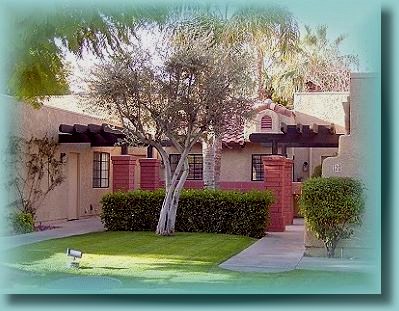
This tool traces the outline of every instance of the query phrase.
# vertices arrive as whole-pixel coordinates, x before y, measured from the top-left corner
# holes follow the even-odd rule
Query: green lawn
[[[9,269],[9,275],[16,287],[34,292],[44,288],[51,290],[52,281],[75,276],[91,276],[96,283],[94,276],[105,276],[118,279],[122,284],[113,290],[117,292],[218,292],[236,292],[240,293],[251,292],[261,293],[308,292],[314,289],[318,292],[330,292],[335,289],[339,292],[357,291],[360,285],[367,281],[368,276],[357,273],[341,273],[298,270],[282,273],[243,273],[230,271],[219,268],[218,264],[249,246],[257,240],[247,237],[219,234],[195,233],[178,233],[172,237],[160,237],[151,232],[103,232],[46,241],[14,249],[7,254],[6,265]],[[64,253],[68,247],[82,250],[84,254],[80,264],[80,270],[67,268],[69,260]],[[78,291],[90,291],[89,287],[82,286]]]

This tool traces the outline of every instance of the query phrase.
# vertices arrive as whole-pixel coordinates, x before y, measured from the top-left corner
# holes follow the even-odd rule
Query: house
[[[264,189],[262,156],[273,153],[273,145],[264,143],[256,143],[249,140],[252,133],[282,133],[282,125],[314,124],[329,126],[334,122],[336,133],[345,133],[345,104],[349,93],[327,93],[311,92],[295,94],[294,109],[290,110],[280,105],[267,101],[256,103],[254,117],[244,123],[233,124],[223,137],[223,146],[221,164],[220,188],[225,189],[247,190],[252,189]],[[65,182],[51,192],[37,212],[37,222],[51,223],[88,217],[101,213],[100,199],[106,193],[112,191],[115,184],[112,157],[122,153],[121,146],[111,146],[97,145],[90,141],[72,142],[64,142],[59,143],[59,155],[64,164]],[[85,126],[91,125],[101,128],[102,123],[120,127],[119,121],[108,116],[86,111],[80,106],[78,97],[68,95],[51,98],[41,109],[37,110],[17,102],[18,126],[17,135],[28,139],[32,137],[42,137],[46,134],[58,140],[60,124],[68,125],[75,130],[80,126],[85,132]],[[292,176],[293,181],[301,181],[309,177],[316,166],[320,165],[325,158],[336,155],[338,148],[304,148],[279,146],[276,153],[285,155],[294,161]],[[203,188],[202,174],[203,166],[201,144],[196,144],[189,155],[190,172],[184,187]],[[136,189],[145,183],[142,178],[140,161],[136,161],[128,187]],[[143,147],[129,147],[127,153],[138,159],[147,158],[147,149]],[[172,147],[168,147],[172,162],[178,158],[178,154]],[[161,162],[159,174],[160,178],[159,185],[162,185],[163,171]],[[155,152],[152,157],[161,158]]]

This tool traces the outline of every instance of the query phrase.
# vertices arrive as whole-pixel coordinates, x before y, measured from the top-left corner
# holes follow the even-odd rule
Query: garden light
[[[75,259],[80,258],[78,259],[82,258],[83,253],[81,251],[68,248],[67,247],[66,255],[74,258],[73,259],[70,263],[69,266],[71,268],[79,268],[79,261]]]

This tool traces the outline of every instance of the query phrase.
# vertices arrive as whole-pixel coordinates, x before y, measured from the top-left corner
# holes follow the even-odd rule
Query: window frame
[[[93,172],[92,179],[92,188],[100,189],[103,188],[109,188],[110,180],[110,153],[106,152],[94,151],[93,154],[93,167],[92,174]],[[96,160],[96,154],[100,154],[100,160]],[[103,163],[107,163],[106,164],[107,167],[105,171],[102,166],[103,166]],[[106,181],[106,185],[102,186],[102,182],[104,180]],[[96,171],[98,174],[97,176],[95,173]],[[103,156],[105,156],[105,159],[103,159]],[[98,176],[100,177],[95,177]]]
[[[203,155],[200,153],[192,153],[188,154],[188,160],[190,158],[189,157],[193,157],[194,163],[190,163],[190,159],[189,162],[189,173],[187,176],[187,180],[203,180]],[[169,160],[171,164],[171,169],[173,175],[178,162],[180,158],[180,154],[176,153],[173,153],[169,154]],[[196,176],[196,174],[195,170],[197,165],[200,165],[200,177]],[[192,176],[190,176],[192,165],[193,164],[194,165],[193,172]],[[198,162],[197,161],[198,157],[200,157],[202,161]],[[176,161],[172,161],[172,157],[176,157]]]
[[[270,153],[265,154],[261,153],[263,154],[252,154],[251,157],[251,181],[264,181],[264,169],[263,172],[263,179],[254,179],[254,167],[255,169],[254,162],[254,157],[257,156],[261,156],[259,157],[273,155]],[[255,164],[260,164],[258,163],[257,163]]]

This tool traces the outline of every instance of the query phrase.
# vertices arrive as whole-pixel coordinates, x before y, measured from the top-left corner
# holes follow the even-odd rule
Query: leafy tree
[[[295,50],[298,39],[298,27],[296,22],[288,11],[276,6],[255,6],[241,5],[232,7],[226,6],[211,8],[207,11],[189,10],[183,15],[176,30],[177,44],[185,41],[186,33],[193,32],[200,36],[204,35],[211,36],[214,45],[238,48],[247,51],[252,55],[251,64],[252,69],[255,74],[255,83],[257,87],[256,96],[261,99],[271,98],[273,91],[271,83],[273,74],[269,71],[274,62],[281,60],[292,55]],[[203,176],[205,188],[213,189],[218,187],[220,175],[223,132],[217,136],[209,131],[206,136],[201,138],[204,166]],[[236,116],[230,116],[228,123],[233,127],[240,127],[243,120]]]
[[[64,51],[70,51],[81,59],[86,51],[100,57],[119,50],[122,44],[128,44],[135,31],[135,26],[141,25],[149,21],[162,23],[169,15],[165,5],[138,4],[123,6],[119,5],[118,10],[113,9],[113,7],[94,3],[79,7],[65,2],[47,3],[43,6],[36,2],[34,9],[28,5],[24,11],[16,10],[11,2],[7,2],[3,7],[10,18],[9,23],[14,32],[12,41],[7,45],[8,49],[5,53],[8,59],[6,71],[9,78],[6,92],[36,107],[40,107],[40,100],[49,95],[56,95],[67,94],[69,90],[67,79],[69,72],[68,64],[63,61]]]
[[[245,54],[236,49],[213,45],[210,37],[186,34],[186,44],[172,45],[174,36],[168,31],[164,31],[162,44],[156,49],[159,53],[149,52],[140,48],[140,42],[134,49],[134,53],[130,52],[116,55],[111,61],[99,66],[89,81],[90,91],[87,99],[96,107],[119,115],[123,124],[130,144],[139,142],[153,146],[159,153],[165,166],[165,181],[166,195],[164,199],[156,232],[161,235],[169,235],[174,233],[177,208],[181,191],[189,171],[188,154],[201,137],[210,132],[218,133],[224,131],[225,118],[231,115],[243,115],[251,104],[245,99],[248,95],[247,82],[249,73]],[[181,155],[178,164],[173,172],[167,150],[162,143],[167,138]]]

